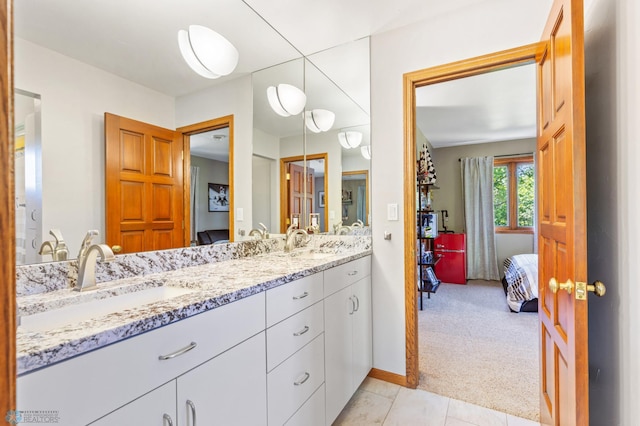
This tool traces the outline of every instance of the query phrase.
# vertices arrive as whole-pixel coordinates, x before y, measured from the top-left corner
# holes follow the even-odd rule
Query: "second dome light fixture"
[[[239,54],[236,48],[223,36],[209,28],[199,25],[190,25],[188,30],[179,30],[178,35],[179,48],[184,59],[194,72],[206,78],[213,79],[230,74],[235,68],[238,62]]]

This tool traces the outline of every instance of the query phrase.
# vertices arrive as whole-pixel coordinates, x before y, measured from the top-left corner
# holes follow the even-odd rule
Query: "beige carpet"
[[[471,280],[467,285],[443,284],[429,300],[424,294],[424,310],[419,311],[419,346],[420,388],[428,391],[529,419],[539,422],[539,349],[537,325],[537,313],[511,313],[508,308],[501,283],[497,281]]]

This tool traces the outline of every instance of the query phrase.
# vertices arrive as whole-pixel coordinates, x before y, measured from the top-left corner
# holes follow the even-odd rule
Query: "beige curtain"
[[[493,157],[480,157],[478,158],[464,158],[460,159],[463,187],[465,228],[467,249],[466,255],[467,263],[467,279],[499,280],[499,272],[497,264],[497,256],[495,239],[493,203]]]

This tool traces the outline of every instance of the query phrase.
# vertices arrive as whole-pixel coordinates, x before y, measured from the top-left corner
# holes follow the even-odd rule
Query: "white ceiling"
[[[349,125],[358,125],[369,118],[369,72],[362,72],[369,64],[368,48],[359,50],[364,54],[354,54],[353,45],[367,45],[369,40],[361,38],[455,11],[476,3],[490,3],[496,0],[325,0],[321,2],[305,0],[122,0],[19,0],[14,3],[16,36],[38,44],[171,96],[181,96],[304,56],[338,87],[319,86],[320,95],[340,91],[347,101],[336,114],[336,129]],[[486,141],[492,132],[503,138],[510,134],[523,136],[532,126],[527,117],[535,122],[535,113],[528,115],[525,101],[534,90],[526,87],[535,82],[523,75],[512,78],[498,77],[500,87],[506,87],[505,82],[514,81],[505,89],[499,89],[490,80],[477,85],[462,80],[429,88],[435,92],[420,94],[418,117],[420,127],[435,146],[449,142],[468,143],[472,141]],[[236,46],[240,54],[238,67],[231,75],[215,80],[205,79],[192,72],[180,55],[176,33],[191,24],[205,25],[222,34]],[[280,136],[292,129],[271,129]],[[466,129],[458,135],[452,134],[455,129]],[[355,118],[346,118],[349,113],[361,115]],[[300,132],[299,123],[295,131]]]

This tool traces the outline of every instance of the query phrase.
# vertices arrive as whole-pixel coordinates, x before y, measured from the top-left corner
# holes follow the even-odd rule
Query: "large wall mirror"
[[[235,116],[234,147],[225,160],[207,158],[207,153],[195,154],[189,165],[200,166],[198,185],[207,198],[209,184],[234,184],[228,190],[234,197],[236,208],[227,213],[204,211],[208,198],[197,205],[200,216],[195,220],[203,229],[185,230],[184,246],[198,244],[198,230],[225,228],[221,221],[228,217],[229,229],[237,228],[230,240],[246,238],[249,230],[263,222],[274,234],[280,230],[279,158],[310,154],[327,154],[326,172],[318,172],[317,189],[310,210],[319,208],[319,192],[324,192],[328,230],[341,220],[341,173],[349,168],[347,157],[360,149],[346,150],[339,145],[337,134],[342,131],[362,128],[362,145],[369,145],[369,39],[364,39],[302,58],[300,52],[242,1],[226,0],[224,17],[202,1],[191,1],[188,8],[178,3],[162,6],[172,9],[172,19],[159,26],[160,15],[136,1],[116,0],[109,2],[61,0],[52,3],[24,0],[15,4],[15,93],[38,94],[40,113],[41,166],[36,173],[42,181],[37,231],[24,237],[23,247],[41,248],[44,241],[55,239],[49,231],[58,229],[67,246],[69,259],[75,258],[87,229],[98,229],[102,243],[106,234],[105,180],[105,111],[171,130],[231,115]],[[177,31],[203,20],[230,34],[242,34],[241,28],[252,27],[251,38],[232,39],[241,53],[238,67],[232,75],[213,81],[196,76],[184,63],[177,45]],[[269,112],[265,85],[288,83],[304,89],[307,96],[307,109],[322,108],[335,112],[336,119],[331,131],[315,134],[306,130],[302,116],[283,118]],[[20,263],[52,262],[53,256],[26,253]],[[189,139],[217,143],[226,138],[224,134],[202,134]],[[243,55],[257,40],[264,46],[259,54]],[[208,176],[202,169],[214,163],[222,167]],[[231,169],[234,178],[226,182],[219,174]],[[368,160],[365,164],[353,165],[355,171],[368,169]],[[122,16],[144,16],[149,19],[123,19]],[[225,96],[209,96],[214,89]],[[29,216],[26,207],[21,217]],[[253,98],[244,95],[253,91]]]
[[[369,39],[366,38],[321,52],[302,59],[261,70],[253,74],[254,116],[253,168],[254,188],[253,219],[255,228],[261,223],[269,223],[272,232],[283,232],[292,221],[291,214],[300,214],[301,226],[310,225],[309,213],[318,213],[321,232],[332,232],[342,224],[343,211],[342,198],[343,187],[342,173],[356,170],[368,172],[370,168],[369,67]],[[281,83],[293,85],[303,90],[307,98],[304,113],[295,116],[280,117],[269,106],[266,93],[269,86],[276,86]],[[311,112],[318,109],[331,111],[336,116],[330,130],[316,132],[306,125],[305,118]],[[303,167],[307,176],[304,199],[300,206],[294,205],[296,197],[284,192],[296,187],[296,181],[290,167]],[[344,147],[340,140],[340,133],[359,134],[359,144],[354,147]],[[257,185],[272,195],[268,197],[257,191]],[[362,147],[366,147],[367,154],[363,155]],[[370,218],[362,222],[370,225]]]

